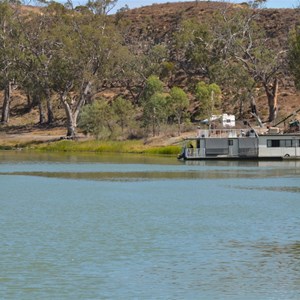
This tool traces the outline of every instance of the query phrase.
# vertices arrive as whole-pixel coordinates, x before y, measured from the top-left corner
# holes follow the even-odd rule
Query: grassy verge
[[[31,149],[42,151],[63,152],[85,152],[108,153],[139,153],[157,155],[177,155],[180,151],[181,146],[154,146],[144,145],[142,141],[124,141],[120,142],[116,141],[78,141],[62,140],[64,141],[59,141],[45,144],[31,145],[30,148]]]

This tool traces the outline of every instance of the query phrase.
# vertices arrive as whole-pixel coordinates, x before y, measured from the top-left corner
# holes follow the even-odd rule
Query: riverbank
[[[0,150],[29,150],[40,151],[63,152],[93,152],[100,153],[104,152],[111,153],[136,153],[153,154],[176,155],[180,152],[182,136],[171,137],[163,136],[145,139],[120,141],[99,141],[89,137],[79,134],[76,140],[69,140],[65,139],[65,128],[57,128],[49,130],[42,128],[36,128],[27,131],[23,129],[18,132],[18,130],[0,133]]]

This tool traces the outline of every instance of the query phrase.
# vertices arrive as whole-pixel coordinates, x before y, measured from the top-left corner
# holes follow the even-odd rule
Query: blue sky
[[[127,4],[130,8],[142,7],[143,6],[151,5],[154,3],[158,3],[177,2],[183,2],[185,1],[175,0],[154,0],[156,1],[150,0],[139,0],[141,1],[133,0],[119,0],[116,9],[123,7]],[[300,0],[268,0],[266,6],[266,7],[271,8],[291,8],[295,7],[299,4]],[[229,2],[236,3],[247,2],[247,0],[230,0],[232,1],[227,1]]]

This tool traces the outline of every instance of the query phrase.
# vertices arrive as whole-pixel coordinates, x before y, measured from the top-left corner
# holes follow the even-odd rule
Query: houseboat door
[[[232,138],[230,139],[229,137],[228,142],[228,147],[229,153],[227,154],[231,157],[237,156],[238,154],[238,140],[236,138]]]

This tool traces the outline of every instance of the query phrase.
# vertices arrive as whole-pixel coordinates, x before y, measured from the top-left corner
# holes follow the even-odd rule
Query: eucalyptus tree
[[[251,77],[256,84],[256,87],[262,86],[267,97],[269,110],[268,121],[271,122],[276,118],[278,108],[277,104],[278,90],[278,81],[279,77],[283,72],[284,67],[286,63],[286,49],[284,49],[284,45],[280,45],[277,39],[270,39],[264,30],[256,21],[257,14],[255,9],[247,9],[244,11],[238,12],[238,16],[230,20],[224,19],[228,24],[231,29],[227,38],[231,40],[231,55]]]
[[[118,1],[119,0],[90,0],[86,3],[86,7],[92,11],[95,14],[105,15],[109,13],[116,5]]]
[[[117,97],[112,103],[111,108],[112,106],[112,111],[115,117],[116,121],[116,123],[120,126],[122,134],[124,134],[125,128],[128,127],[132,127],[132,126],[134,122],[134,118],[136,113],[133,104],[129,101],[121,97]]]
[[[221,58],[218,53],[217,41],[214,36],[214,34],[208,24],[209,22],[202,23],[194,19],[189,19],[183,21],[179,29],[175,34],[176,52],[176,61],[187,74],[204,76],[210,79],[211,75],[211,69],[215,63],[217,63]]]
[[[60,4],[52,3],[38,13],[34,12],[23,16],[21,20],[22,30],[24,38],[24,42],[22,46],[24,55],[26,59],[21,61],[22,71],[26,74],[22,83],[24,90],[27,91],[28,97],[32,97],[34,101],[28,104],[30,109],[32,105],[38,105],[40,110],[40,124],[45,122],[42,106],[43,99],[45,100],[47,109],[47,123],[51,125],[54,121],[54,115],[52,106],[52,95],[49,68],[55,52],[58,48],[58,44],[50,37],[52,28],[56,26],[57,19],[56,10],[61,9]]]
[[[75,14],[67,11],[60,14],[59,19],[56,23],[51,32],[51,37],[58,47],[53,56],[50,66],[52,87],[58,94],[61,102],[65,110],[67,119],[67,136],[73,137],[76,135],[77,119],[81,108],[95,93],[102,89],[104,85],[120,76],[122,67],[125,62],[123,58],[123,53],[127,51],[122,44],[121,40],[115,29],[106,16],[94,14],[90,12],[82,14]]]
[[[180,135],[181,133],[182,121],[185,114],[189,105],[189,100],[187,95],[184,91],[184,90],[178,87],[173,87],[170,91],[169,95],[167,98],[167,105],[168,113],[170,116],[174,116],[178,126],[178,134]]]
[[[162,93],[164,88],[164,83],[160,80],[158,76],[154,75],[152,75],[148,77],[145,84],[145,87],[141,96],[143,102],[147,102],[155,93]]]
[[[218,80],[219,76],[218,72],[223,72],[228,77],[238,78],[240,76],[239,72],[230,72],[238,67],[244,69],[248,74],[247,84],[251,89],[250,94],[253,94],[254,88],[262,86],[265,92],[268,102],[269,112],[268,121],[272,121],[276,118],[277,106],[278,84],[278,78],[283,71],[286,60],[286,52],[285,45],[280,45],[278,40],[269,38],[263,27],[258,25],[259,10],[259,6],[266,1],[250,1],[250,6],[237,7],[227,4],[209,20],[210,28],[206,25],[197,21],[185,21],[177,35],[179,53],[184,53],[185,63],[190,71],[207,78],[212,82],[216,80],[219,84],[223,82]],[[256,84],[250,84],[251,80]],[[232,69],[232,64],[236,66]],[[225,87],[230,90],[230,86]]]
[[[143,116],[143,122],[146,129],[152,128],[152,136],[159,135],[161,126],[166,119],[167,115],[167,95],[163,93],[163,82],[161,82],[157,76],[152,75],[147,79],[144,91],[142,96]]]
[[[98,139],[102,139],[111,138],[115,131],[116,125],[115,114],[114,114],[111,106],[103,99],[98,99],[92,103],[85,106],[82,110],[79,117],[78,126],[82,129],[85,134],[91,134],[94,138]]]
[[[0,2],[0,67],[1,71],[0,76],[0,85],[4,92],[4,97],[2,109],[1,123],[8,123],[9,119],[10,107],[12,88],[16,81],[18,74],[16,60],[18,56],[18,45],[16,42],[20,36],[20,32],[16,22],[17,16],[17,11],[13,9],[13,7],[6,2]]]
[[[164,67],[163,63],[167,60],[168,52],[166,46],[162,44],[158,44],[151,46],[143,53],[143,52],[136,51],[129,46],[131,53],[124,54],[123,57],[126,58],[126,64],[123,65],[121,82],[123,86],[126,86],[126,88],[130,93],[134,100],[135,104],[140,104],[140,100],[142,99],[147,83],[147,79],[151,76],[160,76],[162,72]]]
[[[220,87],[216,84],[215,83],[211,84],[206,84],[205,82],[201,81],[196,85],[195,92],[195,96],[198,101],[199,101],[198,105],[198,109],[197,111],[200,117],[209,119],[212,115],[217,113],[218,111],[218,107],[220,106],[222,93]]]
[[[213,68],[217,69],[212,71],[212,81],[223,85],[222,86],[226,92],[226,97],[230,98],[232,113],[236,114],[241,119],[245,118],[245,114],[249,112],[249,105],[252,113],[257,115],[257,110],[255,98],[256,98],[256,90],[255,88],[256,84],[254,80],[250,75],[247,70],[241,67],[240,63],[239,63],[232,59],[228,59],[218,63]]]
[[[167,110],[166,106],[167,104],[167,99],[165,94],[156,92],[158,93],[153,94],[143,106],[143,117],[144,125],[146,129],[151,128],[153,137],[160,134],[161,125],[166,121],[167,113],[166,114]]]

